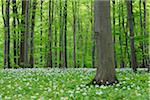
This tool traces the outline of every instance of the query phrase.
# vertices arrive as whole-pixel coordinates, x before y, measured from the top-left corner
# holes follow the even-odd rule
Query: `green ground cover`
[[[150,74],[143,71],[138,71],[136,74],[129,70],[123,71],[118,71],[117,69],[117,76],[120,82],[121,83],[111,86],[101,86],[95,85],[97,86],[90,85],[92,86],[86,86],[85,84],[89,83],[91,81],[95,74],[95,70],[93,69],[65,69],[67,70],[59,69],[19,69],[15,70],[0,70],[0,100],[149,100],[149,93],[150,89],[149,88],[150,84],[149,77]]]

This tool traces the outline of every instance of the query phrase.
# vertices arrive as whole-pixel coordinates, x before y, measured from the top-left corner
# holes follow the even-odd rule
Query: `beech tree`
[[[41,52],[40,57],[40,62],[42,63],[43,60],[41,59],[43,58],[42,51],[42,45],[43,47],[42,43],[43,29],[42,30],[43,23],[42,25],[43,17],[43,0],[40,0],[40,47],[41,45],[40,50],[40,54]]]
[[[29,60],[30,66],[31,67],[33,68],[34,66],[34,32],[35,20],[36,8],[37,2],[38,1],[34,0],[32,6],[33,6],[32,9],[31,24],[31,35],[30,39],[31,37],[30,44],[30,60],[29,58],[30,62]]]
[[[52,67],[52,8],[51,10],[52,6],[52,2],[53,1],[49,0],[49,4],[48,13],[48,20],[49,24],[48,33],[48,40],[49,44],[48,45],[48,51],[49,49],[48,53],[47,62],[47,67]]]
[[[105,1],[101,0],[95,0],[94,10],[95,14],[95,31],[94,29],[96,36],[96,64],[97,70],[95,78],[93,80],[93,84],[106,85],[112,84],[118,81],[117,80],[115,73],[114,61],[113,52],[113,45],[112,40],[111,25],[110,8],[110,0]]]
[[[16,59],[17,55],[17,40],[16,42],[17,36],[15,28],[16,30],[16,17],[17,13],[16,0],[12,0],[13,10],[13,15],[14,13],[13,18],[13,26],[14,30],[13,31],[14,36],[13,39],[14,37],[13,41],[13,45],[14,51],[13,50],[14,54],[14,63],[17,64],[17,57]]]
[[[2,0],[2,13],[4,24],[4,33],[5,31],[4,38],[4,68],[11,68],[10,65],[10,11],[9,13],[10,9],[9,6],[10,8],[10,0],[6,0],[6,7],[4,10],[4,1]],[[4,15],[5,12],[6,15]]]
[[[77,27],[76,23],[77,24],[76,18],[77,20],[76,16],[76,12],[77,8],[76,9],[77,3],[77,1],[75,0],[72,1],[73,15],[73,45],[74,43],[73,48],[73,56],[74,68],[76,68],[76,30],[77,32],[76,25]]]
[[[113,13],[113,39],[114,47],[113,45],[114,49],[114,58],[115,68],[117,68],[117,64],[116,51],[116,37],[115,32],[116,34],[116,29],[115,25],[116,23],[115,12],[116,8],[115,10],[115,4],[116,4],[115,0],[113,0],[112,3],[113,9],[112,7]]]
[[[134,42],[134,25],[133,21],[134,23],[133,17],[133,13],[132,0],[128,0],[130,1],[127,1],[127,6],[128,18],[128,22],[130,34],[130,41],[131,55],[131,65],[133,69],[134,72],[137,71],[137,67],[136,56]]]

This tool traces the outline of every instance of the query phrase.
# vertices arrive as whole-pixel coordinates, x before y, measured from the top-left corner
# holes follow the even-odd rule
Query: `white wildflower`
[[[84,93],[81,94],[84,96],[86,96],[88,94],[84,92]]]
[[[103,92],[101,91],[97,91],[96,94],[99,95],[103,94]]]

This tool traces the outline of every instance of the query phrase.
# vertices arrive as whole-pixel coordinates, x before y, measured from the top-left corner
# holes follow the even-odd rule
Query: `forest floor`
[[[149,100],[150,98],[150,82],[149,73],[145,72],[145,70],[139,70],[136,74],[134,73],[129,69],[124,70],[124,69],[119,70],[118,68],[117,73],[117,78],[121,81],[117,84],[112,86],[100,86],[96,85],[86,86],[86,84],[90,82],[93,78],[95,75],[95,70],[97,69],[9,69],[5,70],[0,70],[0,100],[32,100]]]

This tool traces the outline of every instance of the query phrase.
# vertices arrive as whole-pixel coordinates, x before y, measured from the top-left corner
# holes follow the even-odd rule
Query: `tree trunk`
[[[76,5],[76,1],[73,0],[72,2],[73,14],[73,56],[74,68],[76,68],[76,27],[77,23],[76,18],[76,8],[77,10]]]
[[[22,13],[21,26],[21,34],[20,47],[20,51],[19,64],[22,68],[23,67],[24,61],[24,41],[25,27],[25,19],[24,21],[25,17],[25,2],[26,1],[22,0]]]
[[[13,18],[13,39],[14,37],[13,42],[13,47],[14,51],[13,49],[14,55],[14,63],[17,64],[17,45],[16,40],[17,38],[16,33],[16,29],[15,31],[16,27],[16,21],[17,11],[16,13],[17,9],[16,4],[16,0],[12,0],[13,10],[13,15],[14,13]]]
[[[116,10],[115,9],[115,2],[116,4],[115,0],[111,1],[113,2],[113,36],[114,50],[114,60],[115,68],[117,68],[117,63],[116,50],[116,34],[115,36],[116,30],[116,26],[115,28],[116,24],[115,26],[116,22],[115,13]]]
[[[29,14],[30,16],[29,11],[29,1],[28,0],[26,1],[25,10],[25,35],[24,48],[24,67],[28,67],[28,62],[29,64],[28,59],[28,47],[29,43],[28,45],[29,31]]]
[[[67,0],[63,1],[65,2],[64,9],[64,66],[63,67],[67,68]]]
[[[147,2],[146,0],[143,1],[144,15],[143,26],[144,30],[143,28],[144,34],[144,36],[147,36],[148,35],[146,30],[147,26],[146,28],[147,24],[146,25],[147,21],[147,12],[146,8],[147,10],[146,6]],[[150,61],[149,54],[147,57],[147,55],[143,58],[145,58],[145,66],[148,66],[148,70],[150,70]],[[144,44],[145,53],[148,54],[149,53],[148,50],[149,50],[148,47],[149,44],[147,43]]]
[[[142,11],[141,7],[142,9],[141,5],[142,1],[140,0],[139,2],[139,6],[140,20],[140,32],[142,37],[143,35],[143,25],[142,15]],[[145,63],[144,54],[144,39],[141,44],[140,42],[140,45],[142,52],[141,51],[142,55],[142,63],[141,67],[145,67]]]
[[[91,18],[90,19],[91,23],[91,27],[92,41],[92,67],[95,68],[95,48],[96,50],[95,45],[95,36],[93,28],[93,0],[91,0]]]
[[[97,52],[96,61],[97,59],[96,64],[97,70],[95,78],[93,80],[93,84],[105,85],[109,85],[114,83],[118,81],[117,80],[115,73],[114,59],[113,54],[113,46],[112,39],[111,26],[110,9],[110,0],[104,1],[99,0],[95,0],[95,25],[96,43],[96,54]]]
[[[130,34],[130,41],[131,55],[131,65],[133,69],[134,72],[138,71],[137,70],[137,65],[136,58],[136,54],[134,44],[134,29],[133,16],[132,5],[132,1],[130,0],[125,2],[127,2],[128,19],[128,22]]]
[[[55,38],[54,43],[55,49],[54,56],[55,54],[54,60],[54,64],[56,69],[58,63],[57,60],[57,56],[58,58],[57,53],[57,49],[58,51],[57,46],[57,41],[58,41],[57,37],[58,33],[57,35],[58,30],[57,32],[58,28],[58,24],[56,23],[58,23],[57,19],[54,19],[55,23],[54,21],[55,24],[54,25],[55,30],[54,28],[55,32]],[[53,16],[57,16],[57,11],[59,11],[58,8],[58,1],[56,0],[56,5],[54,9],[54,13],[55,15]]]
[[[119,7],[119,38],[120,52],[120,61],[121,59],[120,66],[122,68],[124,68],[124,62],[123,55],[122,42],[123,42],[122,39],[122,34],[121,21],[121,3],[120,2],[118,3],[119,5],[118,9]]]
[[[48,37],[48,54],[47,63],[47,67],[51,67],[52,69],[52,15],[51,17],[52,11],[52,2],[53,1],[49,0],[49,7],[48,18],[49,24]]]
[[[125,21],[124,8],[124,3],[121,4],[122,8],[121,6],[122,10],[121,11],[122,15],[121,13],[122,19],[122,26],[123,32],[125,35],[125,45],[124,58],[128,60],[124,60],[124,66],[127,67],[127,64],[130,63],[130,58],[128,46],[128,33],[125,26]],[[125,64],[125,62],[126,62],[126,63]]]
[[[41,1],[40,4],[40,63],[42,63],[43,59],[42,61],[43,56],[41,55],[43,54],[42,51],[42,43],[43,29],[43,23],[42,25],[43,19],[43,0],[39,0]]]
[[[60,0],[59,1],[60,10],[59,15],[59,24],[60,30],[59,43],[59,50],[60,48],[59,52],[60,50],[59,55],[59,67],[61,68],[63,64],[63,52],[62,54],[63,50],[63,26],[64,26],[62,18],[62,1]]]
[[[32,11],[31,24],[31,33],[30,46],[30,67],[33,68],[34,66],[34,32],[35,20],[36,8],[37,2],[38,1],[34,0],[32,5],[33,7],[32,6]]]
[[[4,24],[4,33],[5,31],[4,40],[5,38],[4,43],[4,68],[11,68],[10,65],[10,13],[9,11],[10,7],[9,9],[10,5],[10,0],[6,0],[6,7],[5,11],[6,15],[6,19],[4,13],[4,1],[2,0],[2,13]]]

